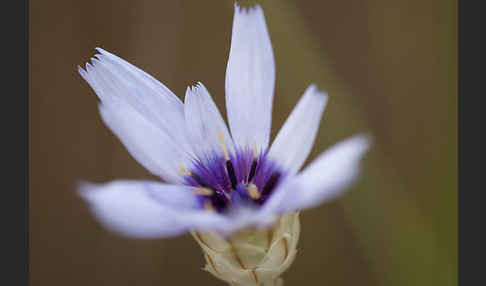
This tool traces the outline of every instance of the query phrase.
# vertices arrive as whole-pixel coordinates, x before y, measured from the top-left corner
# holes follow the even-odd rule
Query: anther
[[[247,189],[249,194],[251,198],[255,200],[260,198],[261,196],[256,185],[252,183],[250,183]]]
[[[210,196],[214,194],[214,191],[212,189],[203,187],[195,187],[194,189],[194,193],[198,195]]]
[[[192,172],[188,171],[184,168],[182,164],[179,164],[178,166],[180,174],[183,175],[193,175]]]

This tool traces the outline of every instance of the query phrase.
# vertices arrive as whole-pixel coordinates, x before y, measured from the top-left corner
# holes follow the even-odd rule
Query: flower
[[[232,283],[239,283],[252,276],[262,283],[274,281],[293,259],[299,232],[298,211],[313,207],[344,192],[357,177],[361,158],[370,145],[368,135],[357,135],[341,142],[327,150],[300,172],[299,171],[311,150],[327,100],[327,94],[318,90],[314,84],[308,87],[269,148],[275,76],[274,57],[261,6],[244,9],[235,4],[231,46],[226,74],[226,102],[229,130],[205,86],[201,83],[187,89],[184,104],[164,85],[143,71],[120,58],[100,48],[85,70],[79,67],[79,72],[100,98],[99,110],[104,122],[121,141],[136,160],[165,183],[154,181],[118,180],[105,184],[81,183],[79,193],[87,202],[92,212],[106,228],[123,235],[139,238],[157,238],[178,235],[191,231],[205,252],[208,263],[206,269],[222,279]],[[253,257],[258,253],[259,260],[249,267],[240,257]],[[229,262],[228,278],[215,268],[213,259],[220,268]],[[236,258],[240,268],[225,254],[227,250],[240,253]],[[275,262],[275,253],[285,253],[283,260]],[[267,237],[257,241],[251,240],[265,232]],[[245,243],[226,243],[237,238]]]

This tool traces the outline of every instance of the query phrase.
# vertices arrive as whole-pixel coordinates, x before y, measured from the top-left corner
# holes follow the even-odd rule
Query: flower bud
[[[296,248],[299,237],[300,230],[299,213],[295,212],[281,216],[270,228],[262,229],[249,228],[241,230],[227,237],[211,232],[192,232],[192,234],[203,250],[206,261],[204,269],[220,279],[227,282],[231,285],[253,286],[254,285],[282,285],[283,281],[279,276],[290,266],[296,255]]]

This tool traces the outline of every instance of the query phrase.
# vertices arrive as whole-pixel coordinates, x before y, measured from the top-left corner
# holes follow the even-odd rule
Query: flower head
[[[187,89],[184,104],[164,85],[146,73],[120,58],[100,48],[86,69],[79,68],[79,72],[100,98],[99,110],[105,123],[117,136],[136,160],[165,183],[153,181],[119,180],[103,185],[84,183],[80,186],[80,192],[97,218],[109,229],[128,236],[143,238],[154,238],[178,235],[188,231],[219,234],[224,237],[249,228],[264,228],[273,225],[281,216],[315,206],[340,194],[352,183],[358,173],[360,159],[369,146],[368,136],[358,135],[339,143],[322,154],[303,170],[300,170],[312,147],[327,100],[327,94],[318,90],[314,84],[308,87],[271,145],[269,145],[275,77],[274,57],[262,9],[258,6],[248,9],[242,9],[236,5],[233,25],[231,46],[226,74],[226,102],[229,130],[205,86],[201,83]]]

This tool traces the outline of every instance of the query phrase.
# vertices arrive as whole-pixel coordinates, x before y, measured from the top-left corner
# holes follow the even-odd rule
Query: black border
[[[1,252],[2,267],[0,271],[1,275],[1,285],[29,285],[29,241],[28,237],[29,227],[29,108],[29,92],[29,0],[19,1],[6,1],[2,3],[2,14],[0,18],[0,25],[2,33],[1,47],[2,51],[2,110],[0,118],[2,135],[2,161],[3,165],[2,180],[2,192],[0,214],[2,224],[1,239],[2,237]]]
[[[459,203],[458,212],[459,217],[458,234],[458,268],[459,285],[486,285],[485,280],[484,260],[486,235],[484,235],[484,212],[486,208],[484,174],[485,157],[484,152],[486,141],[484,137],[484,128],[486,104],[479,101],[485,97],[485,71],[486,60],[485,53],[486,47],[484,34],[485,20],[484,10],[471,4],[481,2],[465,1],[459,1],[458,10],[458,94],[458,178],[458,199]],[[465,136],[466,130],[474,136],[467,141]]]

